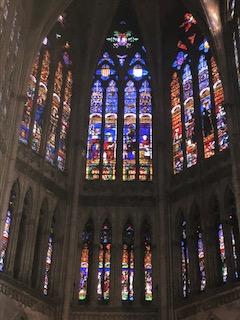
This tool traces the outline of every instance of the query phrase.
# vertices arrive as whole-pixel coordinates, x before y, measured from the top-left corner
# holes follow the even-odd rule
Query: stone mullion
[[[181,258],[182,260],[181,253],[180,242],[176,241],[173,241],[172,244],[173,255],[172,268],[173,275],[174,293],[174,301],[178,301],[182,299],[183,295],[182,290],[182,281]]]
[[[117,83],[119,89],[118,94],[118,111],[117,132],[117,143],[116,164],[116,180],[121,181],[123,180],[123,137],[124,117],[124,90],[126,86],[126,81],[122,80],[124,79],[124,69],[120,68],[122,69],[119,69],[119,79]]]
[[[64,64],[62,61],[63,69],[63,80],[62,84],[60,101],[58,117],[59,117],[58,119],[56,131],[55,146],[55,154],[54,165],[55,163],[58,165],[57,159],[58,157],[59,146],[61,130],[62,118],[63,114],[64,98],[65,94],[66,84],[68,70],[65,66],[64,68]]]
[[[46,152],[46,148],[49,132],[51,116],[52,103],[53,99],[54,88],[55,78],[55,74],[57,70],[57,66],[59,61],[59,57],[58,50],[51,52],[52,59],[50,63],[50,68],[49,72],[47,97],[44,109],[43,116],[43,122],[41,138],[39,154],[45,158]]]
[[[113,237],[112,238],[111,269],[111,277],[110,298],[110,306],[117,307],[121,307],[121,272],[122,250],[122,231],[121,227],[122,225],[120,220],[119,222],[117,215],[113,217],[116,219],[114,224],[112,226],[112,233]]]
[[[142,275],[143,271],[142,267],[143,265],[141,257],[143,257],[142,256],[141,235],[138,224],[135,224],[135,228],[134,255],[134,301],[134,305],[139,306],[141,305],[142,295],[142,290],[143,279]]]
[[[220,272],[220,262],[219,249],[219,245],[217,239],[217,230],[215,226],[213,227],[208,227],[205,231],[204,233],[205,237],[204,237],[206,245],[205,256],[205,264],[207,279],[207,288],[214,288],[221,283],[222,280]]]
[[[192,235],[188,237],[188,241],[189,259],[189,268],[190,290],[190,295],[198,293],[200,290],[200,278],[198,260],[198,252],[197,243],[196,234],[192,234]]]
[[[97,304],[98,299],[97,294],[98,272],[98,268],[99,248],[99,229],[98,224],[96,225],[95,223],[94,230],[94,238],[92,244],[91,256],[89,266],[88,286],[87,293],[87,300],[90,306],[96,306]]]
[[[228,273],[227,278],[227,282],[236,280],[235,279],[234,272],[234,262],[232,246],[231,231],[231,226],[229,222],[230,221],[224,220],[223,224],[224,240],[225,248],[226,262]]]
[[[31,283],[32,264],[34,253],[35,244],[36,238],[36,232],[38,227],[40,208],[41,208],[40,195],[42,194],[38,194],[38,199],[34,199],[34,195],[30,210],[27,213],[28,216],[26,220],[27,225],[26,232],[26,241],[23,254],[21,258],[22,260],[22,269],[19,274],[19,278],[29,284]]]

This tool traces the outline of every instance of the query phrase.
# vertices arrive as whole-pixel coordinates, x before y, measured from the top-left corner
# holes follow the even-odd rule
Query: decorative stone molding
[[[159,317],[157,313],[151,313],[153,312],[145,313],[139,313],[123,312],[115,313],[93,312],[84,313],[80,312],[73,312],[72,314],[72,318],[70,319],[77,320],[157,320]]]
[[[238,286],[237,288],[230,290],[232,291],[223,292],[216,294],[212,297],[210,297],[200,301],[194,302],[184,307],[180,308],[176,310],[176,318],[177,320],[184,319],[198,313],[207,311],[232,302],[238,300],[240,300],[240,289]]]
[[[55,307],[51,305],[51,306],[43,301],[32,296],[23,289],[21,289],[0,280],[0,294],[2,294],[12,299],[21,304],[23,308],[29,307],[33,311],[39,312],[50,317],[55,315]]]

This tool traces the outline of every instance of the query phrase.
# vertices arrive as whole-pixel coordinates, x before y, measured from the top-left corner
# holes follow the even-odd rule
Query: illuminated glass
[[[225,247],[224,236],[223,226],[224,225],[220,224],[218,226],[218,236],[219,248],[221,263],[221,267],[222,279],[224,283],[227,282],[228,275],[228,271],[226,261],[226,251]]]
[[[69,128],[69,122],[71,111],[72,86],[73,82],[72,77],[72,72],[68,70],[67,77],[65,87],[63,105],[61,121],[60,128],[60,133],[58,145],[57,162],[58,168],[63,171],[65,169],[66,157],[66,141]]]
[[[89,223],[88,223],[83,233],[82,238],[83,242],[81,254],[80,267],[79,291],[79,301],[85,301],[87,298],[87,288],[88,284],[89,268],[90,250],[92,242],[93,237],[93,233],[91,224]]]
[[[61,94],[63,82],[63,67],[61,62],[59,62],[58,65],[55,75],[54,86],[54,90],[52,98],[52,103],[50,117],[50,125],[48,135],[46,150],[46,159],[53,165],[56,157],[56,138],[58,122],[59,118],[59,114],[61,102]]]
[[[215,153],[214,127],[213,126],[213,108],[211,98],[209,72],[208,64],[205,56],[201,54],[199,61],[198,70],[199,84],[200,106],[202,121],[203,142],[204,144],[204,158],[208,158],[212,157]]]
[[[130,301],[128,302],[134,301],[134,231],[133,227],[130,223],[125,226],[123,233],[123,243],[122,262],[122,266],[121,287],[121,293],[122,301]]]
[[[112,43],[114,48],[124,47],[129,48],[131,47],[133,43],[137,42],[139,39],[133,35],[134,34],[130,31],[124,32],[114,31],[113,35],[112,37],[108,37],[106,40]]]
[[[189,257],[187,241],[186,225],[186,221],[184,220],[182,223],[182,229],[180,245],[181,247],[181,267],[182,285],[182,289],[183,297],[186,298],[190,293],[190,287],[189,268]]]
[[[15,207],[16,206],[17,196],[16,189],[14,186],[11,191],[8,207],[7,213],[6,215],[5,222],[2,235],[0,253],[0,272],[4,271],[5,264],[5,260],[8,246],[11,228],[12,221]]]
[[[200,291],[204,291],[206,288],[206,284],[207,278],[206,280],[205,263],[205,256],[203,240],[203,235],[200,226],[198,226],[197,233],[197,240],[198,256],[198,260],[200,279]]]
[[[172,77],[171,88],[171,108],[172,124],[172,128],[173,150],[173,163],[174,173],[178,173],[182,171],[183,169],[184,158],[182,144],[183,146],[183,138],[182,133],[183,129],[181,117],[181,112],[180,89],[180,85],[178,76],[176,72],[175,71]]]
[[[128,81],[128,82],[124,91],[125,92],[124,97],[124,116],[123,139],[123,181],[135,180],[136,176],[136,143],[137,145],[136,138],[137,140],[136,131],[136,97],[137,99],[136,89],[133,81]]]
[[[101,135],[102,133],[102,117],[103,93],[103,89],[100,81],[96,81],[93,86],[92,90],[91,101],[90,111],[89,124],[88,138],[87,149],[87,154],[86,175],[86,179],[91,180],[99,179],[100,175],[100,167],[99,169],[100,161]]]
[[[148,81],[147,80],[143,82],[141,87],[139,91],[139,180],[144,181],[148,181],[152,180],[152,171],[153,173],[152,164],[152,102],[151,89]]]
[[[152,244],[150,227],[146,224],[144,228],[145,229],[143,234],[144,236],[144,286],[145,292],[144,297],[145,301],[152,301],[153,299],[153,288],[152,269]]]
[[[111,260],[111,229],[109,224],[106,220],[102,228],[100,239],[99,259],[98,274],[98,283],[97,288],[98,300],[104,301],[108,301],[110,298],[110,282]]]
[[[227,132],[226,113],[223,105],[224,101],[224,92],[217,65],[215,60],[213,56],[211,59],[212,78],[213,84],[213,90],[215,107],[216,121],[217,131],[219,150],[222,151],[229,147],[229,137]]]
[[[191,70],[189,64],[187,64],[184,68],[183,73],[183,77],[182,81],[183,85],[183,97],[184,111],[185,133],[186,138],[185,142],[186,148],[186,156],[187,168],[191,167],[197,163],[197,143],[194,141],[195,137],[195,126],[194,109],[193,86],[193,80]]]
[[[50,54],[48,50],[46,50],[44,54],[42,64],[40,77],[40,81],[38,90],[38,94],[36,104],[36,110],[34,119],[34,123],[32,135],[32,149],[37,152],[39,152],[41,143],[42,136],[43,122],[43,116],[46,104],[48,89],[48,80],[50,69]]]
[[[117,124],[118,102],[118,90],[116,84],[116,82],[112,80],[106,90],[105,118],[104,138],[103,155],[103,167],[102,180],[115,180],[116,176],[116,160],[117,138]]]
[[[51,230],[48,239],[48,243],[46,259],[45,263],[44,282],[43,291],[44,295],[48,295],[49,291],[50,276],[50,272],[52,264],[53,247],[54,237],[54,222],[52,222]]]
[[[29,84],[27,90],[27,99],[24,106],[23,116],[20,128],[20,135],[19,137],[20,141],[26,144],[29,142],[30,127],[33,108],[33,105],[35,96],[37,81],[37,76],[39,65],[39,54],[38,54],[33,65],[32,71],[30,77]]]

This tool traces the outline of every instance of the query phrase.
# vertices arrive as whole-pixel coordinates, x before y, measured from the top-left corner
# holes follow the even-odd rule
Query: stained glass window
[[[153,288],[152,269],[152,238],[151,233],[150,226],[146,223],[143,230],[144,242],[144,289],[145,293],[144,296],[144,300],[149,302],[153,300]]]
[[[173,151],[173,163],[174,173],[177,173],[183,170],[183,160],[184,162],[183,150],[182,145],[183,147],[183,138],[182,131],[183,131],[182,127],[181,112],[180,90],[180,84],[178,76],[176,72],[173,75],[171,85],[171,104],[172,110],[171,108],[172,124],[172,129]]]
[[[105,120],[104,138],[103,155],[103,167],[102,180],[115,180],[116,176],[116,159],[117,137],[117,123],[118,101],[118,90],[116,84],[116,82],[112,80],[106,90]]]
[[[135,86],[133,81],[129,81],[126,86],[125,90],[124,99],[124,116],[123,139],[123,180],[135,180],[136,176],[136,141],[137,137],[136,130],[136,99],[137,95]]]
[[[71,109],[72,88],[73,84],[71,53],[71,47],[68,41],[62,46],[63,43],[58,41],[62,36],[61,29],[64,25],[64,20],[58,20],[54,30],[59,29],[55,40],[52,33],[43,40],[41,48],[34,63],[30,77],[29,84],[27,91],[27,98],[24,107],[23,115],[20,130],[19,141],[25,144],[29,144],[34,151],[42,155],[52,165],[64,172],[66,164],[66,159],[67,139]],[[50,58],[55,55],[55,62]]]
[[[193,81],[191,69],[189,65],[190,64],[186,64],[183,71],[183,77],[182,81],[183,85],[183,93],[184,115],[185,128],[186,138],[186,143],[185,141],[186,149],[186,158],[187,166],[188,168],[196,164],[197,162],[197,145],[195,139],[195,128],[194,109],[193,86]]]
[[[114,31],[113,36],[107,37],[105,44],[107,50],[99,60],[95,74],[92,89],[90,108],[87,149],[86,176],[86,180],[115,180],[120,178],[124,181],[132,181],[136,180],[145,181],[151,181],[153,176],[152,155],[152,97],[149,72],[147,68],[146,57],[146,49],[139,43],[139,39],[132,31],[126,30],[127,23],[123,20],[118,27],[123,31]]]
[[[47,142],[46,153],[46,158],[49,162],[53,164],[55,159],[56,151],[56,139],[58,122],[60,109],[61,101],[61,94],[63,82],[63,67],[61,62],[59,62],[58,65],[55,75],[54,86],[54,90],[52,98],[52,103],[50,117],[50,125]]]
[[[181,267],[182,285],[182,289],[183,297],[186,298],[190,293],[190,286],[189,267],[189,257],[187,241],[186,221],[184,220],[182,221],[181,230],[181,238],[180,242],[181,252]]]
[[[87,153],[86,178],[89,180],[99,179],[100,175],[100,151],[101,145],[102,123],[102,116],[103,94],[103,89],[100,81],[96,81],[93,86],[92,90],[91,101],[88,136]]]
[[[172,66],[174,72],[171,81],[171,102],[172,124],[173,156],[173,170],[175,174],[181,172],[185,168],[193,167],[199,160],[199,150],[203,147],[205,159],[212,157],[218,152],[227,149],[229,145],[227,128],[226,113],[224,109],[224,91],[219,71],[208,41],[201,33],[197,21],[190,12],[184,15],[184,20],[179,29],[180,38],[177,44],[177,54]],[[202,129],[201,136],[196,136],[196,123],[200,122]],[[195,103],[196,96],[199,96],[200,106]],[[194,76],[198,73],[198,77]]]
[[[121,287],[121,291],[122,301],[130,301],[128,302],[134,301],[134,229],[131,223],[127,223],[124,229],[123,234],[123,243],[122,262],[122,266]]]
[[[73,82],[72,77],[72,72],[68,70],[67,77],[65,87],[63,105],[62,115],[61,119],[60,130],[60,135],[58,145],[58,151],[57,158],[58,168],[63,171],[65,169],[66,157],[66,143],[67,135],[69,128],[69,122],[71,111],[72,86]]]
[[[14,211],[16,206],[17,198],[17,194],[16,185],[14,185],[11,191],[10,196],[7,213],[5,220],[5,222],[2,235],[0,253],[0,270],[1,272],[4,271],[6,255],[8,246],[11,228]]]
[[[203,236],[202,231],[200,226],[198,226],[197,231],[197,240],[198,258],[198,262],[200,278],[200,291],[204,291],[206,288],[206,284],[207,278],[206,280],[205,262],[205,256],[203,240]]]
[[[38,54],[33,66],[31,74],[27,91],[27,100],[25,103],[24,107],[23,116],[20,129],[20,141],[26,144],[29,142],[29,138],[31,119],[33,109],[33,105],[35,96],[37,80],[38,69],[39,67],[39,54]]]
[[[45,264],[44,277],[43,291],[44,295],[48,295],[49,291],[50,277],[50,273],[52,265],[52,261],[54,242],[54,217],[52,221],[50,233],[48,237],[47,251]]]
[[[44,111],[46,104],[48,89],[48,81],[50,70],[50,54],[49,50],[46,50],[44,54],[41,70],[39,87],[38,90],[38,94],[36,104],[36,110],[35,114],[34,121],[32,136],[32,149],[37,152],[41,151],[40,150],[41,140],[42,138],[43,120]]]
[[[109,224],[106,220],[103,226],[100,237],[99,261],[98,272],[98,283],[97,288],[98,300],[104,301],[108,301],[110,298],[110,282],[111,260],[111,229]]]
[[[213,56],[211,59],[212,76],[213,86],[213,91],[215,106],[216,121],[217,131],[219,150],[222,151],[228,147],[229,145],[229,139],[227,131],[226,114],[225,110],[223,106],[224,100],[224,92],[217,65],[215,60]]]
[[[147,80],[142,83],[141,89],[140,87],[139,92],[139,180],[143,181],[147,181],[152,180],[152,104],[151,89],[148,81]]]
[[[237,246],[239,238],[239,233],[238,222],[235,214],[234,212],[229,216],[230,224],[230,232],[232,251],[232,257],[234,269],[234,275],[235,279],[239,279],[240,274],[239,273],[239,266],[238,268],[239,260],[239,256],[237,248]]]
[[[228,271],[226,261],[226,254],[225,243],[224,236],[223,225],[220,223],[218,226],[218,234],[219,250],[221,262],[221,269],[222,279],[224,283],[227,282],[228,275]]]
[[[79,290],[79,301],[86,301],[87,297],[87,291],[88,283],[89,271],[90,253],[93,237],[93,230],[92,225],[89,221],[83,233],[82,238],[82,248],[80,262],[80,269]]]

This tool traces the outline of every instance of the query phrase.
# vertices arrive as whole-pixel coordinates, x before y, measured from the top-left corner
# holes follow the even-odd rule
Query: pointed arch
[[[107,218],[103,224],[100,235],[100,246],[99,250],[98,269],[98,283],[97,288],[98,300],[103,301],[108,301],[110,298],[110,284],[111,262],[111,249],[112,235],[112,231],[111,226]]]
[[[20,191],[20,187],[18,179],[13,185],[10,192],[10,196],[9,199],[7,212],[4,225],[1,242],[0,255],[0,272],[4,271],[6,263],[7,253],[8,248],[11,235],[13,220],[15,220],[15,214],[17,207],[19,199]]]
[[[127,301],[129,302],[134,301],[134,270],[135,266],[134,245],[134,233],[135,233],[133,225],[131,221],[132,220],[128,220],[125,225],[123,229],[122,238],[123,247],[122,252],[122,265],[121,288],[121,293],[122,301]]]
[[[22,209],[21,216],[18,233],[17,247],[16,250],[13,273],[15,278],[19,277],[22,270],[26,249],[28,225],[32,212],[33,197],[33,193],[31,188],[29,188],[25,195],[23,203],[23,207]]]
[[[43,253],[43,243],[44,239],[43,238],[45,234],[46,223],[49,212],[47,199],[44,199],[41,206],[38,220],[36,236],[34,250],[34,254],[32,267],[31,282],[32,287],[35,288],[40,285],[39,284],[40,279],[42,265]]]
[[[88,294],[88,286],[90,262],[91,250],[92,250],[93,234],[94,230],[93,227],[93,223],[91,219],[89,219],[85,226],[84,230],[82,234],[82,247],[80,261],[80,267],[79,288],[79,301],[83,302],[87,300]]]
[[[144,301],[149,302],[153,301],[153,279],[152,252],[152,230],[150,225],[148,221],[146,220],[145,220],[142,225],[141,231],[142,237],[143,248],[144,256],[143,262],[144,276]]]

